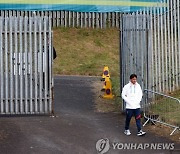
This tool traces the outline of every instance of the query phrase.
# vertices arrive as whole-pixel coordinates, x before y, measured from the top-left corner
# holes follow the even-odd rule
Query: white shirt
[[[140,104],[142,98],[143,92],[142,94],[142,90],[140,86],[137,82],[134,84],[130,82],[126,85],[125,85],[122,91],[122,95],[121,93],[123,99],[125,100],[126,104],[126,109],[136,109],[141,107]]]

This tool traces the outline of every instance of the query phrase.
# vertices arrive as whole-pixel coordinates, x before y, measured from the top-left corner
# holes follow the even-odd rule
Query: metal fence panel
[[[121,15],[121,13],[119,12],[110,12],[106,13],[92,12],[82,12],[62,11],[20,11],[8,10],[4,11],[2,10],[1,9],[0,14],[1,17],[10,16],[18,17],[19,16],[25,16],[32,17],[36,15],[37,16],[42,16],[40,17],[46,16],[50,18],[51,18],[52,27],[60,27],[58,26],[65,27],[72,27],[95,28],[99,28],[104,29],[108,27],[114,27],[119,28],[119,23]]]
[[[168,0],[167,5],[161,5],[165,7],[154,7],[139,11],[135,13],[122,14],[122,21],[120,29],[121,32],[120,35],[121,40],[120,45],[120,50],[122,55],[121,72],[121,78],[122,76],[121,84],[122,88],[128,82],[130,74],[134,73],[138,75],[138,81],[141,85],[142,89],[149,89],[160,92],[170,92],[179,89],[180,81],[180,55],[180,32],[179,28],[180,24],[179,11],[179,0],[174,0],[170,1]],[[124,111],[124,102],[122,108]],[[165,1],[161,3],[167,3]]]
[[[52,68],[52,38],[51,23],[49,18],[45,16],[44,17],[36,16],[32,17],[22,16],[17,17],[10,16],[6,17],[0,17],[0,99],[0,114],[52,114],[52,91],[53,87]]]

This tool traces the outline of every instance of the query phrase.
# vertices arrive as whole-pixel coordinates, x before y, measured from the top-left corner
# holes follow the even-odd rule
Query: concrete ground
[[[123,135],[124,127],[124,116],[116,113],[97,113],[94,109],[94,97],[95,95],[92,90],[91,84],[99,79],[92,77],[83,77],[61,76],[59,77],[55,77],[55,113],[57,117],[53,118],[48,116],[15,117],[0,117],[0,153],[5,154],[79,154],[97,154],[96,143],[99,139],[106,138],[110,139],[110,149],[107,153],[111,154],[118,153],[151,154],[164,154],[169,153],[176,154],[180,152],[176,150],[172,151],[168,150],[151,150],[149,147],[145,150],[114,150],[112,147],[112,143],[118,142],[119,143],[131,143],[135,144],[145,143],[149,144],[154,143],[174,143],[166,138],[157,136],[149,132],[143,137],[136,137],[136,127],[132,125],[131,129],[132,135],[128,136]],[[175,149],[180,149],[180,145],[175,142]]]

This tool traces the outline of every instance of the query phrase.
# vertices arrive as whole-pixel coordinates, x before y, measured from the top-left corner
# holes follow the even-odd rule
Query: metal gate
[[[51,23],[49,17],[28,17],[0,17],[0,114],[51,114],[52,112],[53,85],[52,68],[52,38]]]
[[[154,91],[161,93],[165,93],[180,89],[179,88],[180,82],[180,4],[179,0],[163,0],[161,6],[156,6],[149,8],[144,8],[143,10],[139,11],[133,13],[123,14],[121,19],[120,32],[121,70],[121,88],[129,82],[129,78],[130,74],[135,73],[138,75],[138,80],[143,90],[146,89]],[[124,102],[122,108],[124,111]]]
[[[129,82],[129,78],[130,74],[134,73],[138,75],[138,81],[141,85],[142,89],[147,88],[148,82],[148,72],[146,71],[149,63],[148,60],[149,60],[148,55],[149,50],[148,49],[148,40],[149,42],[148,36],[149,34],[147,24],[147,16],[143,14],[143,12],[139,13],[141,14],[136,15],[135,13],[122,15],[121,28],[120,33],[121,55],[121,85],[123,86]],[[123,104],[122,108],[124,109],[125,108],[125,104]]]

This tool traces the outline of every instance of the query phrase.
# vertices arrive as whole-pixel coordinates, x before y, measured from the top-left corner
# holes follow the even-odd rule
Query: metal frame
[[[51,19],[48,17],[33,16],[29,17],[25,16],[13,17],[14,16],[0,17],[0,100],[0,114],[4,115],[23,114],[53,114],[53,86],[52,65],[53,61],[52,44],[52,40]]]
[[[146,114],[146,107],[144,107],[144,118],[147,119],[143,125],[144,126],[149,122],[151,121],[154,125],[156,121],[157,122],[164,125],[174,128],[172,132],[171,131],[170,135],[173,135],[176,130],[180,130],[180,127],[178,126],[173,125],[162,121],[158,119],[153,117],[154,116],[150,116]],[[180,109],[180,100],[176,98],[157,92],[153,92],[155,91],[145,89],[144,92],[147,93],[147,98],[145,98],[144,106],[150,105],[148,103],[148,98],[149,100],[148,95],[149,93],[153,94],[154,97],[154,94],[161,96],[177,101],[178,105],[179,103],[179,108],[177,109]]]

